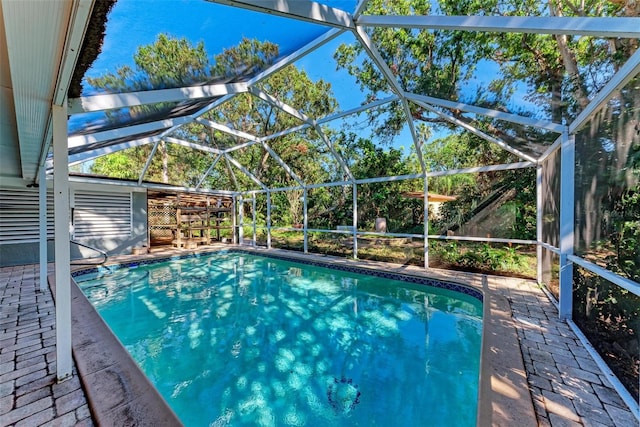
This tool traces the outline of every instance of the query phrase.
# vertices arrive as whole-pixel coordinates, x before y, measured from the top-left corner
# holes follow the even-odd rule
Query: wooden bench
[[[172,241],[172,245],[175,247],[187,249],[194,249],[197,247],[198,243],[201,243],[201,238],[195,238],[191,239],[185,238],[180,240],[179,244],[177,239],[173,240]]]

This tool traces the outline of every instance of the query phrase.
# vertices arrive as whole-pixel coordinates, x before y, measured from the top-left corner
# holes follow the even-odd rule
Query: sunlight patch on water
[[[246,387],[248,383],[247,379],[245,376],[241,376],[237,379],[236,384],[236,386],[238,390],[244,390]]]
[[[166,313],[160,310],[158,306],[146,297],[144,296],[139,296],[139,298],[143,303],[157,318],[162,319],[166,317]]]
[[[290,406],[287,412],[284,417],[284,424],[292,426],[304,426],[306,422],[305,418],[303,414],[299,412],[295,406]]]
[[[303,380],[302,379],[299,375],[294,372],[291,372],[287,380],[287,383],[290,388],[294,390],[298,390],[302,388],[303,384]]]
[[[276,331],[273,336],[275,342],[281,341],[282,340],[286,337],[286,333],[284,330],[280,329]]]
[[[179,396],[182,391],[190,385],[191,385],[192,381],[188,380],[189,381],[184,381],[180,383],[175,386],[172,394],[172,398],[175,398]]]
[[[186,426],[229,426],[234,425],[295,426],[300,425],[341,427],[371,425],[445,425],[455,419],[455,426],[474,426],[475,418],[482,304],[470,297],[417,285],[307,266],[242,254],[218,254],[173,264],[150,265],[108,276],[104,282],[87,280],[84,291]]]
[[[314,336],[311,333],[304,331],[302,332],[301,332],[297,335],[299,340],[302,342],[309,344],[315,340]]]

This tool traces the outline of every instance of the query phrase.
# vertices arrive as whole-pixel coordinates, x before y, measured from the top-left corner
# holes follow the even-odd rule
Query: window
[[[27,188],[11,189],[0,189],[0,244],[34,243],[39,241],[39,193],[38,189]],[[53,198],[52,191],[47,191],[47,238],[53,238],[54,233]]]
[[[126,237],[131,235],[131,193],[113,193],[104,192],[96,193],[84,191],[76,191],[74,195],[75,206],[73,209],[74,238],[97,237]]]

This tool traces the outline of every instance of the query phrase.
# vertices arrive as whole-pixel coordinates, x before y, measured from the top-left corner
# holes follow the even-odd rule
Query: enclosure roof
[[[126,13],[139,2],[120,0],[111,11],[101,54],[85,75],[81,97],[66,99],[75,69],[77,75],[103,41],[88,29],[93,12],[92,30],[104,22],[105,6],[90,0],[77,0],[70,2],[2,2],[0,54],[2,72],[2,120],[2,176],[37,182],[38,168],[51,165],[51,105],[68,104],[70,165],[88,164],[103,156],[138,147],[153,147],[152,156],[160,142],[196,150],[206,155],[211,167],[201,172],[201,179],[176,185],[203,189],[208,175],[225,166],[244,176],[254,189],[264,190],[268,187],[252,174],[252,165],[240,164],[234,156],[255,146],[268,151],[276,165],[284,170],[296,187],[311,184],[268,145],[275,139],[290,136],[309,138],[309,132],[331,151],[347,182],[355,179],[335,148],[334,136],[342,127],[364,122],[360,115],[393,105],[405,119],[406,144],[419,153],[424,142],[420,127],[435,121],[445,122],[485,139],[510,152],[515,160],[535,164],[558,145],[559,135],[583,125],[596,110],[638,73],[638,53],[618,70],[611,70],[588,97],[592,100],[571,123],[550,116],[516,90],[503,106],[496,107],[486,98],[474,103],[465,102],[471,93],[491,86],[491,76],[501,64],[489,56],[481,60],[476,71],[469,69],[457,95],[446,97],[406,80],[374,33],[381,29],[405,30],[414,35],[423,32],[443,36],[469,33],[548,34],[589,39],[636,40],[640,34],[640,18],[603,16],[581,17],[553,17],[542,3],[537,16],[513,16],[513,11],[482,11],[474,16],[453,16],[443,7],[432,1],[429,15],[416,15],[413,9],[402,11],[389,9],[381,14],[374,1],[221,0],[153,3],[162,19]],[[141,44],[150,43],[159,34],[172,33],[195,44],[202,40],[215,65],[228,48],[247,38],[278,45],[278,52],[257,62],[205,73],[191,73],[171,82],[156,82],[129,76],[122,85],[99,91],[86,80],[114,72],[121,63],[135,69],[132,58],[138,45],[112,44],[119,33]],[[319,117],[282,101],[282,94],[270,93],[268,81],[292,64],[307,73],[312,81],[321,78],[331,85],[337,105]],[[289,117],[291,125],[272,134],[256,127],[255,133],[236,127],[219,111],[237,100],[250,100],[257,111],[268,107]],[[371,64],[381,79],[377,93],[363,94],[355,78],[337,69],[333,53],[339,44],[358,45],[361,53],[353,59],[355,65]],[[210,137],[192,133],[194,128],[204,129]],[[508,123],[509,132],[500,129],[499,123]],[[146,166],[140,173],[139,182],[145,180]],[[516,65],[518,58],[502,58]],[[524,81],[514,87],[526,90]],[[78,55],[86,59],[79,65]]]

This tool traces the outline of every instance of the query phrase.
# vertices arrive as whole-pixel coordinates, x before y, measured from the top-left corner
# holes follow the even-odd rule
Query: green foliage
[[[527,115],[534,115],[562,123],[569,123],[589,103],[589,97],[596,93],[637,48],[637,40],[616,40],[510,32],[435,31],[388,28],[369,29],[369,35],[400,85],[405,91]],[[434,6],[446,15],[535,16],[638,16],[638,10],[634,3],[621,1],[590,1],[579,3],[563,0],[547,4],[536,0],[441,0],[434,2],[419,0],[370,0],[364,13],[376,15],[392,15],[403,14],[430,15]],[[389,90],[386,80],[372,61],[362,56],[363,48],[358,44],[339,46],[335,54],[338,65],[352,74],[370,99],[376,99],[378,92]],[[401,130],[398,118],[404,113],[400,103],[393,103],[371,113],[369,117],[379,133],[390,138]],[[532,141],[532,132],[502,121],[476,118],[472,119],[474,126],[500,136],[510,136],[524,144]],[[412,115],[433,127],[453,127],[441,119],[431,117],[418,106],[412,106]],[[475,90],[465,90],[465,82],[476,75],[482,81],[489,72],[493,77]],[[525,90],[524,100],[537,106],[535,111],[527,111],[515,96]],[[545,136],[537,131],[537,137],[546,145],[554,135]],[[481,74],[490,64],[498,68]],[[457,118],[464,117],[459,110],[451,112]]]
[[[439,138],[425,145],[423,149],[423,155],[429,171],[435,171],[464,168],[500,162],[501,154],[504,159],[504,151],[496,148],[494,145],[470,133],[462,132],[461,133],[453,134],[445,138]]]
[[[370,230],[374,228],[376,217],[382,217],[387,218],[388,230],[396,232],[404,232],[413,227],[421,219],[412,214],[414,208],[421,208],[422,201],[408,198],[402,193],[422,189],[422,182],[416,189],[416,183],[411,181],[393,181],[385,183],[372,183],[358,185],[358,219],[359,227]],[[339,145],[341,154],[356,179],[363,179],[384,176],[397,176],[410,173],[409,165],[403,157],[402,152],[394,148],[385,148],[377,146],[370,140],[361,138],[354,134],[342,132],[336,138]]]
[[[146,181],[164,183],[168,182],[184,186],[196,186],[205,170],[213,160],[212,155],[179,146],[160,143],[157,151],[161,154],[154,156],[145,175]],[[109,155],[97,158],[93,163],[90,170],[92,173],[110,177],[125,179],[137,179],[151,153],[152,146],[141,146],[113,153]]]
[[[613,212],[613,223],[615,224],[616,230],[612,237],[612,243],[616,249],[616,256],[608,258],[608,268],[625,276],[636,282],[640,282],[640,185],[636,185],[635,188],[628,190],[620,199]]]
[[[238,45],[224,50],[210,60],[202,41],[195,45],[185,39],[178,39],[161,33],[155,42],[146,46],[140,46],[134,56],[135,70],[125,66],[88,82],[94,87],[116,92],[186,86],[201,82],[240,77],[264,69],[279,56],[279,48],[276,44],[244,38]],[[330,85],[322,80],[315,82],[311,81],[305,72],[292,65],[266,79],[258,85],[266,93],[312,117],[324,116],[335,110],[337,104],[331,93]],[[204,117],[254,135],[270,135],[300,124],[298,119],[249,94],[240,94]],[[322,140],[312,131],[272,139],[269,143],[275,152],[306,182],[332,181],[331,173],[323,165],[329,162],[330,156]],[[213,160],[212,156],[184,147],[161,143],[147,170],[146,180],[195,187]],[[234,152],[233,156],[266,185],[273,187],[297,184],[271,157],[271,153],[258,144]],[[91,170],[95,173],[106,173],[114,177],[136,179],[151,152],[151,147],[140,147],[128,151],[126,155],[110,156],[97,160]],[[223,149],[247,141],[213,129],[200,123],[189,123],[174,131],[174,136],[184,140]],[[221,160],[206,179],[204,187],[244,190],[256,188],[256,184],[242,173],[232,173],[233,167]],[[110,111],[107,117],[114,122],[129,121],[138,117],[167,111],[175,107],[176,103],[163,103]],[[308,161],[309,157],[315,158],[313,162]]]
[[[146,147],[137,147],[133,149],[116,152],[109,155],[100,157],[95,160],[90,169],[91,173],[97,174],[103,176],[127,179],[137,179],[141,170],[131,166],[136,162],[139,163],[144,161],[151,151]]]
[[[497,203],[502,197],[506,198],[502,204],[498,205],[492,213],[493,222],[510,219],[508,223],[509,228],[501,229],[498,237],[531,240],[536,240],[536,206],[535,169],[528,168],[513,171],[491,172],[473,175],[467,175],[466,179],[456,176],[455,186],[446,187],[452,177],[440,177],[430,181],[430,188],[436,188],[457,197],[456,201],[444,203],[440,210],[440,216],[432,223],[439,233],[445,234],[449,229],[454,231],[485,209],[494,209],[493,202]],[[451,188],[452,192],[447,192]]]
[[[352,208],[353,204],[352,199],[352,189],[348,186],[337,186],[333,187],[327,187],[315,188],[308,192],[308,207],[309,227],[314,228],[334,229],[339,225],[348,225],[352,223]]]
[[[536,186],[535,188],[536,177],[535,169],[532,168],[510,173],[513,179],[507,181],[515,192],[515,196],[512,202],[515,212],[515,222],[513,227],[508,235],[511,238],[536,240],[537,223],[536,196]]]
[[[639,386],[640,370],[640,355],[637,351],[640,347],[640,297],[592,273],[574,267],[573,312],[574,320],[610,366],[616,375],[633,396],[637,399],[640,394]]]
[[[278,227],[291,226],[293,223],[292,211],[290,207],[289,196],[288,192],[275,192],[271,194],[271,220],[273,226]]]
[[[186,86],[205,79],[210,75],[207,55],[202,40],[195,47],[185,38],[179,39],[173,38],[165,34],[160,34],[155,42],[151,45],[141,46],[134,55],[134,61],[142,77],[139,83],[155,89],[169,87]]]
[[[617,327],[632,333],[640,339],[637,331],[640,331],[640,297],[619,286],[615,285],[596,275],[582,270],[577,270],[574,275],[574,316],[589,321],[611,322],[615,320],[619,323]]]
[[[275,44],[266,41],[262,42],[255,39],[249,39],[244,36],[238,45],[224,49],[222,53],[214,56],[214,65],[211,70],[210,74],[214,76],[220,76],[236,78],[242,75],[247,75],[264,69],[274,61],[279,56],[279,47]]]
[[[430,244],[430,254],[438,258],[443,262],[450,265],[460,267],[465,270],[476,271],[482,271],[521,272],[527,268],[527,264],[526,259],[517,252],[520,247],[495,247],[487,243],[482,244],[468,243],[462,246],[457,242],[453,241],[442,243],[432,241]]]
[[[337,104],[332,95],[330,85],[322,80],[313,82],[305,72],[290,66],[270,76],[258,86],[265,92],[311,117],[325,116],[335,110]],[[255,135],[270,135],[302,124],[298,119],[249,94],[240,94],[209,113],[205,117],[217,122],[225,123],[236,129]],[[313,183],[333,180],[335,178],[324,165],[331,162],[331,155],[324,143],[313,130],[295,133],[272,139],[268,142],[270,146],[287,165],[305,182]],[[297,185],[296,181],[288,174],[272,159],[270,153],[259,144],[233,152],[234,157],[267,186],[278,187]],[[246,141],[211,129],[204,131],[206,143],[219,148],[224,148]],[[247,181],[240,187],[243,189],[252,188],[256,185]]]
[[[178,39],[166,34],[159,34],[157,40],[152,44],[139,47],[134,55],[135,71],[127,66],[120,67],[114,73],[109,72],[99,78],[87,78],[88,83],[95,88],[100,88],[109,92],[120,92],[187,86],[207,79],[210,74],[210,67],[203,41],[194,46],[185,38]]]
[[[155,42],[149,45],[139,47],[134,55],[135,71],[125,65],[112,73],[96,78],[88,78],[89,85],[110,92],[123,92],[185,86],[211,79],[211,69],[203,42],[194,46],[186,38],[178,39],[165,34],[160,34]],[[161,144],[151,162],[145,178],[149,181],[153,181],[186,186],[195,186],[211,160],[210,156],[184,147]],[[96,173],[105,173],[117,178],[135,179],[142,170],[151,153],[151,147],[141,146],[121,153],[101,158],[94,163],[91,172]],[[161,103],[134,107],[122,110],[110,110],[106,117],[113,122],[125,122],[167,111],[175,106],[175,103]]]

